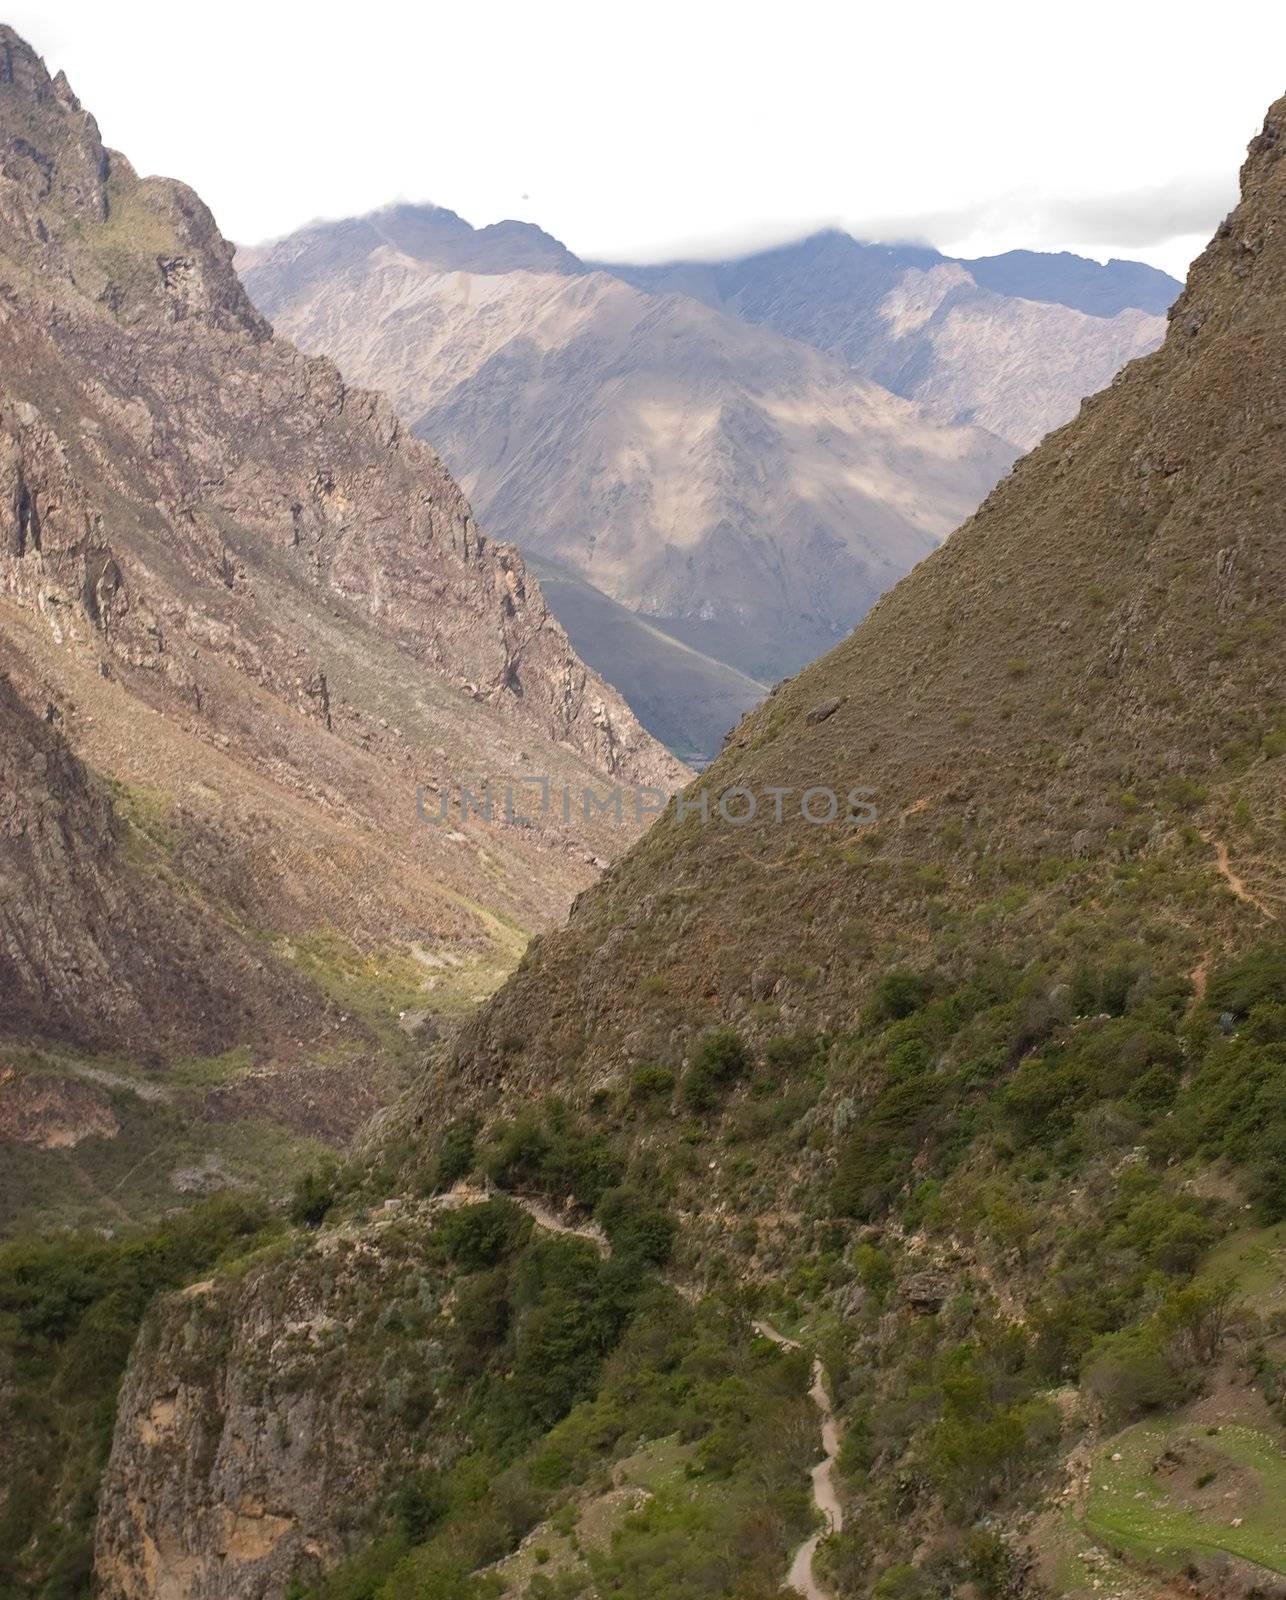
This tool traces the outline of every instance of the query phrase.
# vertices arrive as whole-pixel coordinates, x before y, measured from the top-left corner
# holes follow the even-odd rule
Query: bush
[[[683,1095],[686,1104],[694,1111],[703,1112],[714,1109],[725,1092],[746,1070],[750,1061],[749,1051],[738,1033],[732,1027],[721,1027],[707,1034],[698,1047],[684,1076]]]
[[[619,1187],[607,1192],[596,1209],[595,1216],[610,1240],[615,1257],[647,1265],[662,1265],[669,1259],[677,1227],[670,1213],[637,1190],[629,1187]]]
[[[934,986],[930,976],[901,969],[893,969],[883,975],[877,982],[871,999],[864,1013],[866,1020],[875,1024],[903,1019],[912,1015],[926,1005],[932,996]]]
[[[629,1081],[629,1098],[636,1103],[642,1103],[663,1098],[673,1091],[676,1081],[675,1073],[670,1068],[654,1063],[644,1063],[636,1068]]]
[[[770,1039],[764,1048],[763,1057],[765,1066],[774,1078],[781,1079],[801,1072],[813,1065],[824,1047],[823,1039],[815,1033],[806,1031],[793,1034],[776,1036]]]
[[[1236,1017],[1246,1017],[1256,1005],[1265,1002],[1286,1003],[1286,943],[1274,943],[1261,946],[1241,960],[1222,967],[1210,978],[1205,1003],[1214,1012],[1229,1011]]]
[[[437,1153],[437,1186],[447,1190],[468,1175],[474,1166],[476,1141],[481,1122],[474,1113],[448,1123],[441,1136]]]
[[[298,1225],[316,1229],[333,1207],[339,1197],[339,1171],[337,1163],[331,1159],[303,1172],[295,1182],[288,1210],[289,1218]]]
[[[426,1468],[411,1475],[396,1491],[393,1501],[394,1518],[401,1532],[410,1544],[422,1543],[436,1523],[443,1517],[449,1508],[449,1495],[440,1474],[434,1469]]]
[[[529,1238],[533,1224],[524,1211],[503,1195],[485,1202],[448,1212],[441,1227],[442,1238],[450,1256],[465,1271],[475,1271],[496,1265]]]
[[[562,1106],[551,1102],[541,1112],[533,1111],[496,1127],[482,1161],[488,1176],[502,1188],[560,1199],[570,1194],[580,1205],[592,1210],[606,1191],[621,1182],[623,1165],[608,1137],[574,1123]]]

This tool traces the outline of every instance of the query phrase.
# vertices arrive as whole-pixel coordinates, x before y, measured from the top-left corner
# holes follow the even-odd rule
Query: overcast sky
[[[170,0],[25,0],[3,13],[69,79],[111,143],[144,172],[181,177],[199,191],[231,238],[256,243],[316,217],[356,214],[396,199],[433,200],[480,224],[512,216],[539,222],[582,255],[651,261],[679,254],[722,255],[836,222],[865,237],[923,239],[955,254],[978,254],[1020,246],[1142,258],[1180,274],[1235,198],[1234,174],[1269,102],[1286,91],[1286,5],[1227,0],[1215,8],[1143,0],[895,5],[775,3],[458,0],[448,5],[225,0],[208,8]]]

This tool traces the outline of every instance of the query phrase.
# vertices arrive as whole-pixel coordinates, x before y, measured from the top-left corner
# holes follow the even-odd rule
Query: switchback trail
[[[796,1550],[787,1575],[787,1584],[807,1600],[833,1600],[832,1593],[821,1585],[814,1572],[814,1557],[822,1540],[829,1532],[839,1532],[843,1526],[842,1511],[834,1483],[834,1470],[839,1449],[838,1429],[826,1388],[826,1373],[819,1358],[813,1359],[810,1395],[821,1416],[823,1459],[811,1469],[814,1504],[825,1520],[825,1527],[812,1535]],[[755,1331],[787,1350],[800,1350],[799,1343],[786,1337],[768,1323],[760,1321],[754,1324]]]

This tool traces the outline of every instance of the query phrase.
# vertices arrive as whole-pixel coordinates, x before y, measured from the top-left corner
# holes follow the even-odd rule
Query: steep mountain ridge
[[[859,836],[806,823],[796,812],[738,827],[669,815],[577,909],[567,930],[541,945],[469,1033],[460,1068],[488,1081],[499,1065],[493,1042],[539,991],[543,1028],[504,1073],[527,1093],[565,1058],[570,1037],[590,1061],[673,1054],[685,1028],[731,1014],[751,1015],[765,986],[783,1012],[834,1027],[852,1016],[874,961],[914,960],[943,921],[967,923],[1007,879],[1024,887],[1024,911],[992,930],[998,944],[1050,927],[1067,895],[1095,905],[1124,859],[1160,864],[1224,889],[1209,834],[1252,851],[1256,901],[1279,905],[1281,867],[1247,841],[1270,836],[1280,817],[1282,765],[1257,749],[1282,714],[1281,613],[1286,576],[1277,489],[1286,468],[1268,399],[1281,385],[1284,256],[1272,221],[1283,183],[1278,106],[1246,162],[1243,202],[1193,269],[1162,350],[1129,366],[1071,422],[1023,460],[971,520],[882,600],[850,638],[749,715],[700,786],[713,797],[729,787],[871,788],[882,818]],[[1205,927],[1163,912],[1164,937],[1197,960],[1206,945],[1263,927],[1268,912],[1224,892]],[[617,961],[664,977],[667,1001],[645,1004],[615,972]],[[792,978],[773,929],[800,929],[812,977]],[[1039,883],[1050,862],[1061,864],[1050,887]],[[1251,823],[1233,819],[1234,801],[1250,810]]]
[[[420,1023],[475,996],[512,964],[526,931],[555,919],[635,826],[541,814],[528,826],[458,813],[461,787],[520,786],[528,775],[579,789],[618,781],[671,787],[685,771],[644,733],[622,700],[578,660],[515,551],[486,538],[432,450],[407,436],[382,397],[346,388],[331,363],[301,357],[250,306],[208,210],[180,183],[136,177],[125,158],[104,149],[92,117],[11,29],[0,33],[0,668],[16,729],[7,776],[28,799],[6,814],[6,864],[23,891],[6,913],[0,1036],[7,1046],[55,1045],[74,1054],[33,1071],[79,1070],[75,1051],[122,1049],[138,1062],[241,1051],[256,1069],[239,1088],[219,1081],[221,1117],[281,1113],[303,1130],[349,1131],[393,1090],[388,1064],[409,1046],[398,1019]],[[50,726],[42,744],[17,727],[22,702]],[[452,798],[448,826],[429,825],[441,795]]]

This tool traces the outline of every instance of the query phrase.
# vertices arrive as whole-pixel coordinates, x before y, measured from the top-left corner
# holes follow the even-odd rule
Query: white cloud
[[[105,135],[146,171],[181,175],[208,199],[226,232],[245,241],[282,233],[313,217],[371,210],[396,195],[432,196],[478,224],[513,215],[540,222],[584,255],[651,257],[690,252],[700,240],[743,246],[795,235],[827,219],[909,221],[952,250],[968,235],[973,253],[1024,243],[1160,255],[1181,248],[1165,231],[1206,232],[1223,208],[1217,185],[1234,172],[1268,102],[1285,88],[1286,8],[1256,0],[1227,0],[1197,46],[1169,0],[1083,0],[1076,10],[985,0],[968,7],[934,0],[903,8],[745,0],[656,0],[644,9],[570,0],[422,6],[372,0],[360,8],[330,0],[303,6],[224,0],[216,12],[163,0],[19,0],[7,13],[97,114]]]

